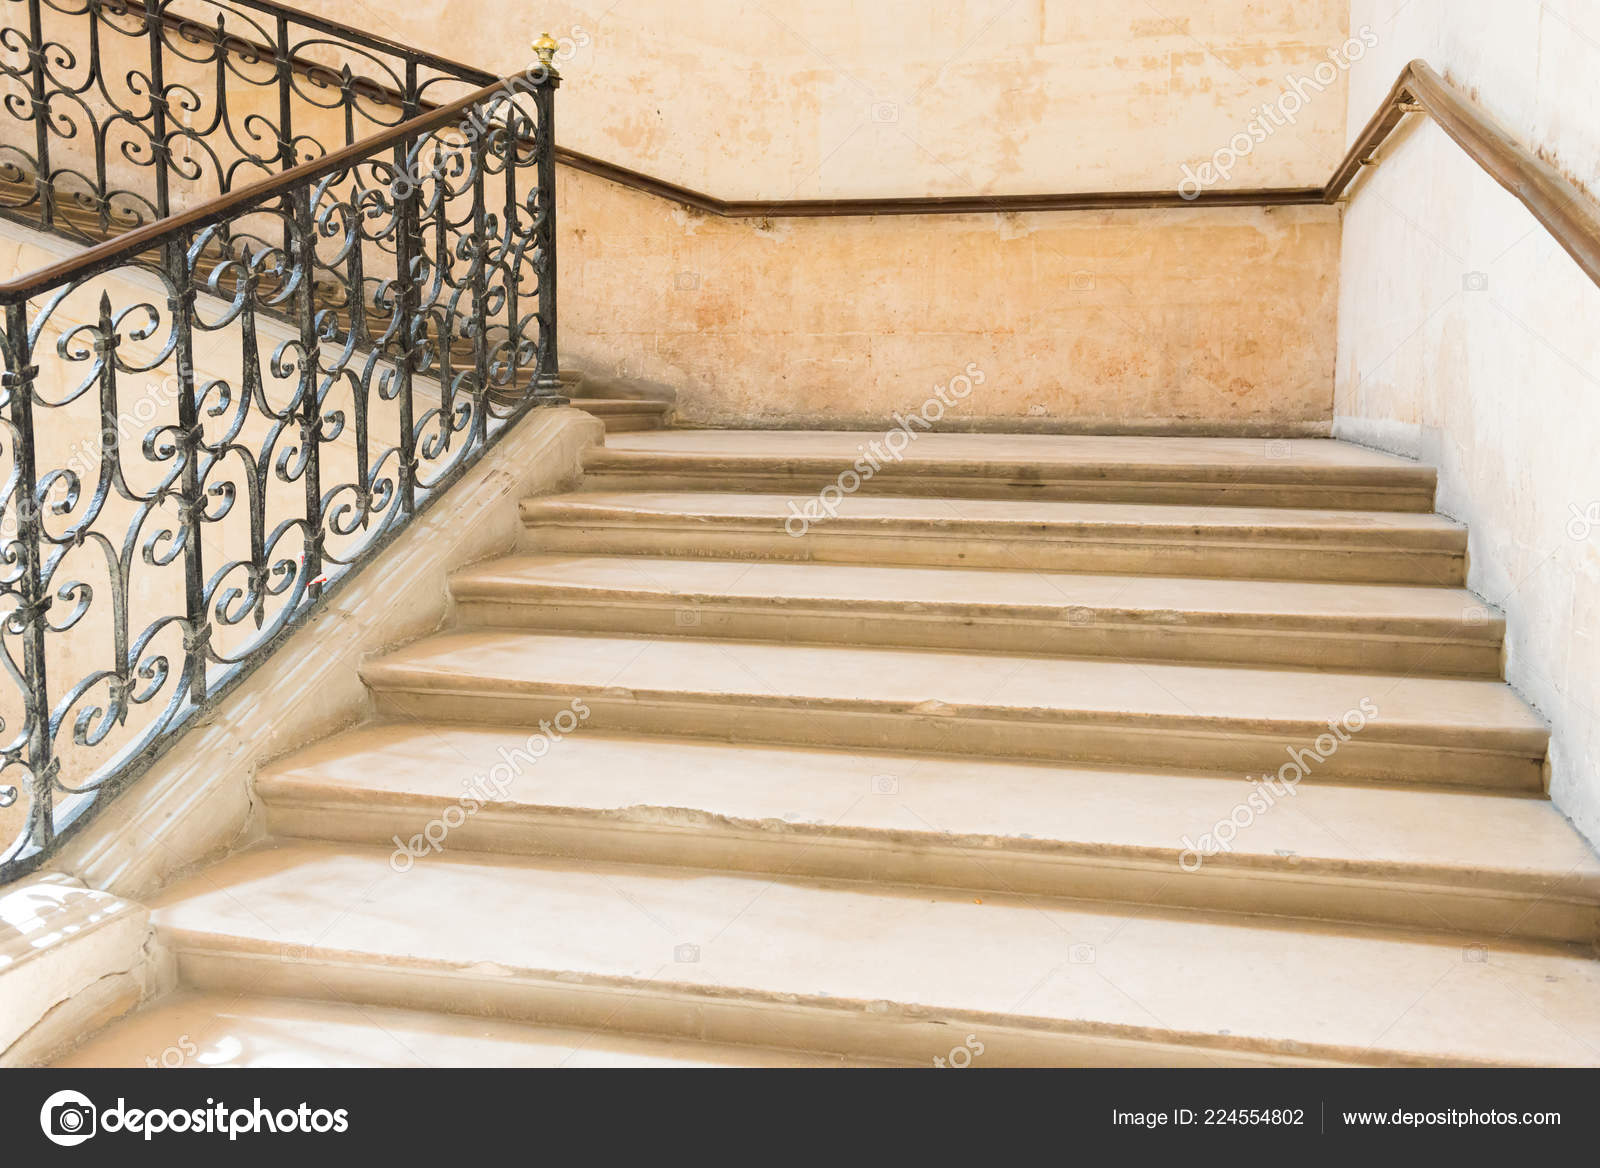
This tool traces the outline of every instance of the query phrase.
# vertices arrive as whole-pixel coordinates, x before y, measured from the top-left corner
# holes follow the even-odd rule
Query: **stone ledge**
[[[47,873],[15,884],[0,894],[0,999],[7,1006],[0,1016],[0,1066],[23,1066],[38,1063],[136,1005],[162,979],[161,963],[152,957],[149,911],[143,906],[86,886],[80,881],[60,873]]]

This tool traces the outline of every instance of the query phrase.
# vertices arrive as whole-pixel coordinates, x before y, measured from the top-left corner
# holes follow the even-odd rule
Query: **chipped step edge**
[[[0,999],[6,1006],[0,1017],[0,1067],[25,1067],[43,1064],[175,984],[175,961],[157,944],[148,907],[87,886],[66,874],[52,872],[27,878],[0,891]]]
[[[989,891],[1277,917],[1426,932],[1456,939],[1486,934],[1541,946],[1593,948],[1600,940],[1600,881],[1554,882],[1547,873],[1502,872],[1465,874],[1442,865],[1374,866],[1368,872],[1352,861],[1241,855],[1210,858],[1173,888],[1182,850],[915,830],[854,827],[732,816],[684,807],[577,808],[530,804],[483,808],[452,836],[452,849],[665,866],[955,890]],[[394,794],[339,797],[315,782],[263,777],[261,792],[273,836],[387,846],[403,836],[396,828],[410,814],[420,822],[451,805],[449,800]]]

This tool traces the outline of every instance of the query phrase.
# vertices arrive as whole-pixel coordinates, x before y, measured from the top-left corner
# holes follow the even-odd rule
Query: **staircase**
[[[1600,862],[1544,796],[1545,726],[1499,679],[1504,621],[1464,587],[1466,531],[1432,512],[1432,470],[1337,442],[927,434],[808,522],[808,501],[849,473],[874,434],[663,431],[610,436],[573,494],[524,501],[525,547],[454,579],[454,627],[366,664],[373,720],[264,768],[254,791],[270,839],[168,889],[153,914],[183,988],[79,1047],[71,1065],[138,1064],[183,1033],[210,1063],[589,1065],[1492,1065],[1600,1063]]]

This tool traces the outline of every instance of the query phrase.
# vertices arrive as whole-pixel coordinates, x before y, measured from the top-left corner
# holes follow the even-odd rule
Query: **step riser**
[[[1431,482],[1399,485],[1324,484],[1296,482],[1241,482],[1170,479],[1158,481],[1091,477],[1054,479],[1007,477],[1002,469],[983,474],[881,473],[863,483],[857,494],[879,496],[1269,507],[1426,513],[1434,509],[1434,492]],[[614,459],[602,453],[586,461],[583,491],[723,491],[790,495],[804,500],[838,479],[845,467],[820,468],[796,475],[741,468],[688,470],[676,465],[640,466],[626,457]]]
[[[1501,666],[1500,640],[1484,640],[1475,626],[1469,637],[1397,623],[1389,627],[1331,629],[1327,620],[1314,625],[1205,628],[1205,614],[1170,614],[1176,622],[1162,625],[1100,613],[1062,610],[1036,617],[972,617],[959,610],[919,604],[916,611],[880,611],[846,615],[826,609],[808,609],[792,600],[765,606],[721,602],[712,596],[663,605],[634,599],[530,590],[514,599],[457,594],[455,611],[462,626],[615,634],[666,635],[841,645],[946,649],[1254,666],[1293,667],[1499,678]]]
[[[1033,852],[978,838],[959,844],[884,838],[884,834],[791,823],[781,830],[759,830],[684,811],[663,809],[658,814],[696,823],[628,822],[614,812],[481,809],[448,834],[447,850],[718,869],[796,878],[840,879],[1239,913],[1266,914],[1491,938],[1587,945],[1600,938],[1600,905],[1564,899],[1555,887],[1467,889],[1456,883],[1400,882],[1381,874],[1365,878],[1293,867],[1229,866],[1222,856],[1208,859],[1194,872],[1179,866],[1183,854],[1074,854],[1061,845]],[[409,839],[459,803],[445,800],[385,805],[370,798],[352,804],[331,796],[299,800],[264,784],[258,787],[270,835],[386,846]]]
[[[730,696],[527,685],[515,689],[463,686],[448,690],[431,686],[413,688],[380,673],[368,678],[381,716],[500,725],[533,725],[554,718],[579,697],[590,707],[589,727],[624,733],[682,735],[715,739],[1175,768],[1241,774],[1275,773],[1286,764],[1290,747],[1307,749],[1327,725],[1273,727],[1269,733],[1223,720],[1196,721],[1150,715],[1119,725],[1105,715],[1059,716],[1047,720],[1008,710],[968,710],[928,716],[866,703],[795,703]],[[1482,734],[1476,741],[1433,735],[1423,728],[1388,728],[1388,738],[1371,729],[1343,744],[1304,781],[1442,785],[1532,793],[1542,791],[1544,746],[1513,735]]]
[[[1018,1019],[881,1003],[869,1011],[814,1002],[711,994],[642,984],[582,984],[575,978],[502,969],[491,972],[421,965],[405,967],[309,954],[287,961],[281,952],[212,947],[206,938],[167,935],[162,938],[176,952],[179,974],[186,985],[202,990],[296,997],[310,995],[366,1004],[537,1022],[542,1025],[607,1030],[692,1040],[828,1053],[930,1066],[973,1036],[985,1049],[973,1066],[1179,1066],[1423,1065],[1379,1062],[1371,1052],[1349,1049],[1321,1051],[1302,1044],[1292,1051],[1198,1035],[1192,1043],[1154,1040],[1139,1028],[1119,1026],[1098,1033],[1017,1025]]]
[[[664,428],[664,421],[660,414],[597,414],[604,424],[607,433],[623,433],[659,430]],[[585,409],[584,403],[580,400],[573,403],[575,408]]]
[[[1465,579],[1465,539],[1459,548],[1399,547],[1396,538],[1364,548],[1299,545],[1204,544],[1183,538],[1141,539],[1131,533],[1121,540],[1043,539],[1022,527],[1006,538],[970,537],[902,529],[885,534],[827,531],[825,524],[793,538],[779,528],[742,530],[711,525],[569,525],[536,521],[529,527],[524,550],[535,552],[794,561],[850,564],[982,568],[1368,583],[1415,584],[1460,587]]]

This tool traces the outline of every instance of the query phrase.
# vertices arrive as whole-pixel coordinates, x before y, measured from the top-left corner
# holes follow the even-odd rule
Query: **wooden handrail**
[[[1409,62],[1323,187],[1204,189],[1187,198],[1177,190],[822,199],[726,200],[558,145],[557,163],[639,192],[673,201],[702,213],[724,218],[798,218],[1003,212],[1307,205],[1332,204],[1339,200],[1410,113],[1425,113],[1495,180],[1517,197],[1594,281],[1600,286],[1600,209],[1582,189],[1519,142],[1489,114],[1457,90],[1426,62],[1420,59]],[[308,25],[397,52],[411,51],[402,46],[298,11],[270,0],[244,0],[252,9],[283,14]],[[477,80],[491,76],[441,57],[433,61]],[[424,117],[440,108],[424,100],[418,110]],[[293,60],[297,72],[314,68],[310,63]],[[0,286],[0,295],[15,292],[16,283]]]
[[[1584,191],[1522,145],[1490,115],[1461,94],[1423,59],[1410,61],[1323,186],[1294,188],[1205,189],[1185,198],[1178,190],[834,199],[724,200],[572,149],[556,146],[557,163],[710,215],[726,218],[797,218],[1002,212],[1306,205],[1335,204],[1410,113],[1425,112],[1489,174],[1520,199],[1596,283],[1600,285],[1600,211]],[[255,7],[295,12],[269,0],[249,0]],[[356,36],[355,31],[338,26],[329,30]],[[451,62],[451,66],[467,74],[469,67]],[[313,19],[300,14],[296,18],[312,24]],[[423,101],[421,112],[434,108]],[[297,70],[309,67],[295,60]],[[405,47],[386,42],[399,52]]]
[[[1520,143],[1491,116],[1449,84],[1436,70],[1420,59],[1409,63],[1323,187],[1202,190],[1187,199],[1176,190],[932,197],[757,200],[724,200],[565,148],[557,147],[558,163],[649,195],[664,198],[710,215],[727,218],[834,217],[989,212],[1331,204],[1339,200],[1409,113],[1426,113],[1493,178],[1517,197],[1595,282],[1600,285],[1600,210],[1582,189]]]
[[[638,191],[664,198],[711,215],[727,218],[836,217],[952,213],[1040,211],[1211,206],[1244,206],[1314,204],[1323,202],[1322,187],[1224,190],[1203,190],[1194,198],[1185,198],[1177,190],[1106,192],[1077,192],[1037,194],[726,201],[558,145],[556,153],[558,163]]]
[[[1503,187],[1520,200],[1595,283],[1600,284],[1600,208],[1582,188],[1516,140],[1510,132],[1432,69],[1425,61],[1415,60],[1405,68],[1396,86],[1426,111],[1446,134]]]

